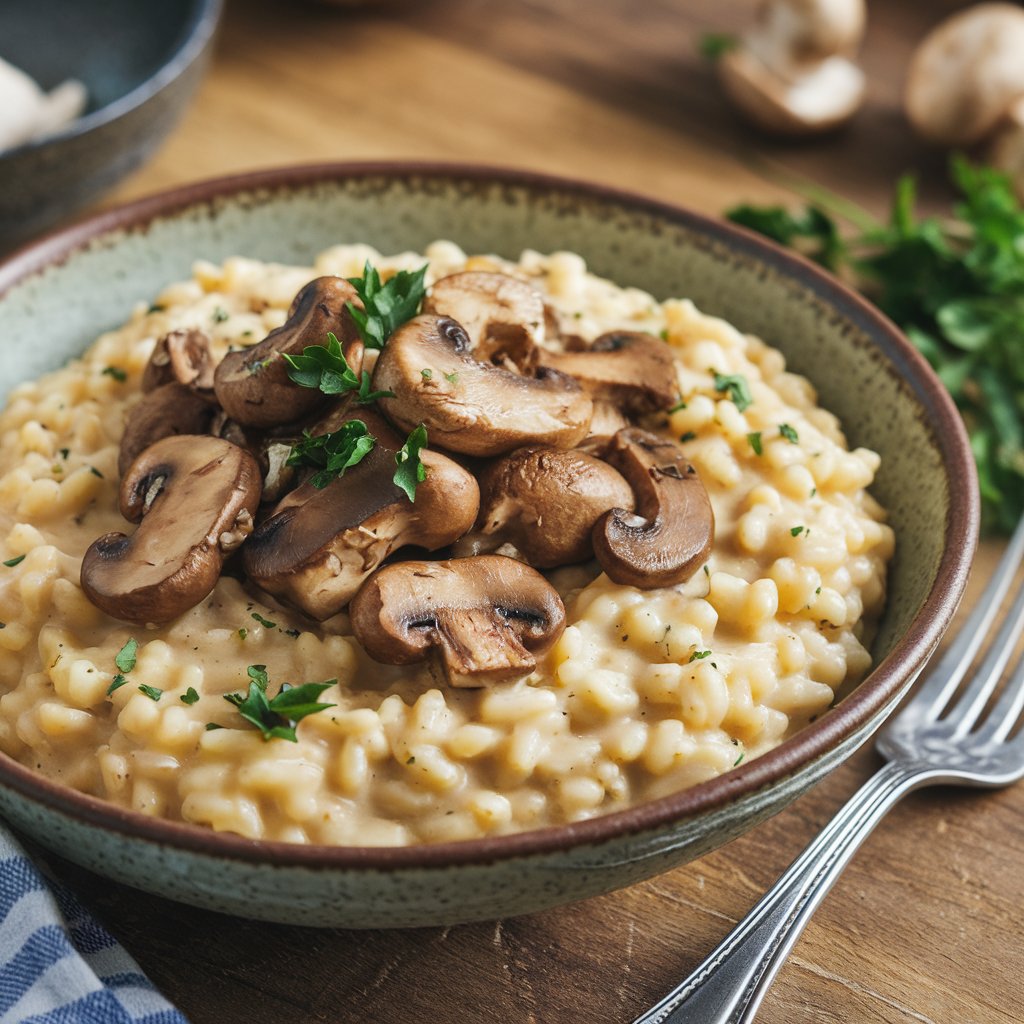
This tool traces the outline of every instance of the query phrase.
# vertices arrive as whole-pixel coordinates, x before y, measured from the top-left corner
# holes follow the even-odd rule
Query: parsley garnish
[[[405,443],[395,456],[396,470],[392,480],[406,495],[411,502],[415,502],[415,493],[417,485],[426,479],[427,471],[420,458],[420,451],[427,446],[428,438],[425,426],[421,424],[409,434]]]
[[[185,694],[180,696],[179,700],[183,703],[190,706],[196,703],[200,698],[200,696],[194,687],[189,686]]]
[[[224,695],[224,699],[236,707],[241,716],[259,729],[265,741],[276,738],[297,742],[296,725],[303,718],[334,706],[334,704],[318,702],[317,698],[327,689],[336,684],[337,680],[333,679],[322,683],[307,683],[294,688],[285,682],[275,697],[267,698],[269,678],[265,665],[250,665],[247,670],[249,681],[248,693],[244,695],[236,693]]]
[[[355,289],[364,307],[363,311],[350,302],[346,306],[354,320],[367,347],[381,349],[390,336],[404,323],[416,315],[425,295],[424,279],[427,265],[414,272],[399,271],[383,284],[376,270],[367,260],[362,277],[348,279]]]
[[[163,690],[146,684],[140,684],[138,690],[154,701],[159,701],[161,696],[162,696]]]
[[[457,371],[452,371],[454,372],[444,374],[445,379],[450,383],[454,385],[458,383],[459,376]]]
[[[743,412],[752,404],[753,400],[749,385],[745,377],[739,374],[731,375],[723,375],[712,371],[714,378],[714,389],[719,392],[727,392],[729,397],[734,403],[739,411]]]
[[[70,453],[70,448],[60,448],[59,452],[62,458],[66,460]]]
[[[743,761],[745,756],[745,752],[741,752],[734,762],[733,767],[737,766]]]
[[[127,372],[122,368],[114,366],[107,366],[102,370],[102,374],[110,376],[121,384],[127,380]]]
[[[915,210],[916,188],[913,177],[903,177],[896,186],[889,222],[882,223],[844,199],[816,190],[809,195],[814,205],[795,215],[780,207],[742,207],[729,212],[729,217],[785,244],[794,245],[826,266],[843,271],[889,315],[931,364],[957,404],[967,426],[979,475],[985,528],[1010,532],[1024,511],[1024,331],[1024,210],[1007,176],[955,156],[950,175],[961,194],[950,215],[919,217]],[[844,240],[827,209],[853,224],[857,233]]]
[[[93,466],[89,467],[91,473],[100,479],[104,479],[102,472]]]
[[[215,308],[212,314],[212,320],[216,323],[220,323],[229,319],[230,314],[222,307],[218,305]]]
[[[135,668],[138,643],[134,638],[129,638],[117,654],[114,659],[116,667],[123,673],[129,673]]]
[[[276,628],[276,622],[266,619],[258,613],[254,612],[250,616],[261,625],[268,629],[272,629]]]
[[[691,663],[696,660],[702,660],[707,658],[712,654],[712,650],[705,650],[701,651],[694,651],[690,656],[688,660]]]
[[[24,553],[4,561],[3,565],[7,567],[14,567],[20,564],[24,560],[26,556]]]
[[[791,536],[796,537],[800,535],[804,531],[805,527],[801,525],[790,528],[790,532]]]
[[[680,442],[687,442],[696,439],[697,435],[694,431],[685,431],[680,437]]]
[[[424,380],[428,380],[432,379],[432,370],[428,368],[421,369],[421,375]]]
[[[371,375],[364,370],[359,378],[349,364],[335,334],[328,332],[326,345],[321,345],[305,347],[301,356],[282,355],[288,365],[288,376],[295,383],[303,387],[319,389],[323,394],[334,395],[355,391],[359,404],[367,404],[381,397],[393,397],[393,392],[387,391],[370,392]]]
[[[749,443],[754,452],[757,456],[761,456],[763,454],[762,435],[760,431],[748,433],[746,436]]]
[[[376,442],[363,420],[351,420],[344,423],[337,431],[315,436],[310,435],[308,431],[304,431],[304,440],[294,446],[286,462],[288,466],[310,466],[320,470],[309,481],[319,490],[345,474],[346,470],[359,463],[373,448]]]
[[[672,414],[683,409],[687,408],[687,402],[681,398],[667,410],[668,414]]]
[[[244,627],[240,627],[237,632],[240,639],[244,641],[248,634],[248,630]]]
[[[779,426],[780,435],[792,444],[799,444],[799,439],[797,431],[787,423],[784,423]]]
[[[709,60],[717,60],[727,52],[739,46],[739,40],[737,36],[725,33],[704,33],[697,44],[700,55]]]
[[[219,724],[212,722],[208,722],[205,726],[205,731],[211,731],[226,728]]]
[[[119,673],[114,675],[110,684],[106,692],[106,695],[111,695],[116,690],[128,682],[127,678],[123,674]]]

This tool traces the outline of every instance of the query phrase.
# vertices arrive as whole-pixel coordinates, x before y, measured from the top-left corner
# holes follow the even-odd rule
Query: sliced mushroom
[[[378,417],[360,411],[357,417],[365,421],[378,442],[363,460],[320,490],[307,483],[288,494],[253,534],[242,553],[248,578],[268,592],[287,600],[320,621],[342,610],[367,577],[395,550],[409,544],[432,550],[449,545],[472,527],[479,507],[479,489],[472,475],[442,453],[424,449],[420,454],[428,476],[417,486],[414,503],[394,484],[395,455],[402,443]]]
[[[449,318],[422,314],[399,328],[382,351],[373,373],[374,390],[390,390],[395,397],[379,399],[378,405],[393,424],[407,432],[423,422],[432,443],[455,452],[472,455],[497,455],[534,442],[570,449],[585,437],[591,417],[592,401],[574,380],[558,371],[542,368],[535,377],[527,377],[471,358],[469,338],[459,323]]]
[[[250,534],[260,497],[260,474],[254,459],[245,451],[222,439],[205,436],[178,436],[165,438],[148,447],[132,464],[121,481],[120,510],[127,520],[141,523],[133,534],[111,533],[98,538],[84,554],[80,582],[88,598],[109,615],[135,623],[160,623],[172,620],[203,600],[215,586],[225,559]]]
[[[588,434],[577,448],[598,458],[602,458],[616,432],[631,426],[630,422],[614,403],[597,399],[594,403],[594,410]]]
[[[360,304],[354,288],[342,278],[328,276],[314,279],[297,294],[285,323],[261,342],[247,349],[228,353],[216,369],[214,384],[217,398],[227,415],[244,426],[267,428],[304,419],[325,402],[325,396],[318,390],[297,385],[288,378],[288,367],[282,355],[301,355],[304,348],[326,344],[328,332],[336,334],[347,357],[362,351],[355,324],[346,308],[348,302]]]
[[[176,382],[190,387],[201,397],[213,404],[217,401],[214,391],[214,365],[209,338],[203,331],[196,329],[181,329],[169,333],[159,340],[144,370],[141,385],[143,392],[149,392],[167,383]]]
[[[630,414],[642,414],[666,409],[676,401],[679,393],[673,352],[668,344],[648,333],[628,331],[613,331],[601,335],[585,350],[559,353],[545,352],[539,356],[542,364],[573,376],[595,400],[604,400]]]
[[[535,670],[536,656],[549,648],[564,630],[565,609],[556,590],[538,572],[521,562],[500,556],[490,555],[436,562],[410,561],[390,565],[370,577],[353,600],[350,609],[353,633],[371,657],[385,664],[407,664],[425,660],[434,648],[439,653],[451,686],[475,687],[519,678]]]
[[[754,27],[740,38],[737,45],[722,55],[718,62],[719,77],[728,96],[749,119],[764,130],[783,135],[808,135],[831,130],[848,121],[862,104],[866,85],[865,75],[852,59],[863,35],[865,19],[865,0],[762,0]]]
[[[628,481],[635,495],[636,512],[614,508],[597,521],[593,534],[594,550],[600,565],[615,583],[645,588],[668,586],[686,581],[709,558],[714,536],[714,514],[705,488],[681,447],[673,442],[637,428],[629,428],[616,435],[605,457]]]
[[[607,463],[577,450],[564,450],[532,445],[495,460],[479,474],[481,505],[476,528],[456,544],[455,553],[477,554],[511,544],[527,563],[538,568],[551,568],[593,558],[591,535],[595,523],[609,509],[620,507],[632,510],[634,503],[632,490],[623,477]]]
[[[123,476],[138,455],[154,443],[164,438],[180,435],[196,435],[208,433],[218,410],[185,384],[169,382],[145,394],[128,414],[120,445],[118,464],[119,473]]]
[[[502,273],[475,271],[466,271],[447,276],[437,281],[424,301],[422,312],[450,318],[458,322],[469,336],[474,357],[480,360],[501,363],[507,360],[521,368],[526,368],[535,348],[543,342],[545,331],[545,311],[542,295],[525,282]]]

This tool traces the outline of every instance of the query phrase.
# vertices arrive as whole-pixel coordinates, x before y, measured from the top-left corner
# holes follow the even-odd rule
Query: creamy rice
[[[222,267],[199,263],[191,280],[168,287],[151,308],[141,304],[127,325],[102,336],[79,361],[15,390],[0,420],[0,539],[7,564],[0,573],[0,750],[54,780],[137,811],[258,838],[325,844],[402,844],[470,838],[586,818],[706,780],[773,747],[828,708],[837,692],[858,682],[871,666],[867,646],[885,598],[885,568],[895,542],[880,507],[867,491],[880,460],[868,449],[848,451],[836,417],[818,407],[812,385],[787,371],[781,353],[677,298],[666,301],[595,278],[577,255],[525,253],[518,264],[465,255],[450,242],[428,247],[429,281],[462,269],[498,269],[530,278],[558,313],[565,330],[590,338],[621,327],[661,334],[675,348],[682,407],[669,415],[664,431],[683,442],[715,506],[717,531],[710,563],[684,586],[646,591],[614,584],[590,565],[548,574],[566,601],[568,628],[529,679],[484,690],[451,690],[429,669],[376,666],[348,636],[345,614],[318,625],[227,576],[204,602],[165,627],[131,627],[92,607],[78,586],[82,554],[101,533],[131,530],[117,511],[117,456],[126,411],[140,399],[139,380],[157,339],[175,328],[198,327],[211,335],[219,358],[231,343],[253,343],[282,323],[294,293],[316,274],[359,275],[366,257],[381,269],[416,268],[425,257],[408,253],[389,259],[364,246],[337,246],[303,269],[230,258]],[[298,724],[298,742],[264,741],[222,696],[245,690],[251,664],[266,664],[272,683],[339,680],[321,699],[337,705]],[[744,411],[713,387],[712,371],[746,377],[755,401]],[[116,655],[131,636],[139,642],[137,665],[110,696]],[[200,698],[189,706],[180,699],[192,686]],[[138,685],[163,691],[154,701]]]

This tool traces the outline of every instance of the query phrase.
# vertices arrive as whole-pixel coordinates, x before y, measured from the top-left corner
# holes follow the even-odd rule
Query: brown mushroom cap
[[[173,382],[160,386],[144,395],[128,414],[120,445],[118,464],[119,473],[123,476],[140,453],[161,439],[173,436],[206,434],[210,429],[218,410],[186,384]]]
[[[407,432],[423,422],[433,443],[454,452],[483,456],[500,454],[531,443],[549,444],[561,448],[573,448],[587,434],[593,402],[573,379],[556,371],[542,368],[536,377],[527,377],[471,358],[469,338],[456,320],[421,314],[398,329],[382,351],[373,373],[374,390],[390,390],[395,397],[379,399],[378,405],[393,424]]]
[[[409,544],[432,550],[447,546],[471,528],[479,508],[479,491],[474,476],[441,453],[425,449],[419,453],[428,475],[417,487],[414,504],[393,482],[395,455],[402,443],[379,417],[362,410],[348,417],[362,419],[378,442],[363,460],[320,490],[307,483],[288,494],[253,534],[243,552],[243,564],[250,579],[266,591],[288,600],[314,618],[323,620],[342,610],[366,578],[396,549]]]
[[[667,409],[678,399],[679,393],[674,355],[669,345],[649,333],[622,330],[602,334],[585,350],[559,353],[543,352],[540,356],[541,365],[550,367],[570,375],[578,381],[593,399],[607,401],[628,413],[641,414]]]
[[[190,387],[201,397],[215,405],[217,400],[213,390],[215,369],[209,338],[202,330],[191,328],[172,331],[158,341],[143,372],[141,388],[144,393],[168,383],[176,382]]]
[[[204,599],[215,586],[225,558],[249,535],[260,496],[259,469],[250,454],[225,440],[206,436],[177,436],[165,438],[147,448],[131,465],[121,482],[120,505],[123,516],[140,524],[132,536],[113,532],[97,539],[84,554],[80,578],[84,592],[94,604],[112,616],[136,623],[165,622],[177,617]]]
[[[595,522],[611,508],[634,508],[633,492],[624,478],[606,462],[580,451],[529,446],[495,460],[480,472],[481,504],[476,529],[459,543],[472,542],[474,551],[491,550],[510,542],[530,565],[540,568],[551,568],[593,558],[592,532]]]
[[[955,14],[940,23],[919,45],[912,58],[907,77],[904,100],[907,115],[916,131],[926,139],[946,145],[968,145],[988,137],[1007,113],[1015,100],[1024,95],[1024,11],[1012,3],[981,3]]]
[[[326,276],[310,281],[295,297],[286,322],[261,342],[249,348],[227,354],[216,369],[214,383],[217,398],[227,415],[244,426],[266,428],[303,419],[325,402],[325,396],[317,389],[301,387],[288,379],[288,366],[282,355],[301,355],[304,348],[326,344],[328,332],[335,334],[347,355],[357,340],[357,329],[346,307],[348,301],[360,305],[355,289],[343,278]]]
[[[469,336],[474,357],[482,361],[501,361],[507,358],[517,366],[526,367],[534,349],[543,342],[545,331],[545,311],[542,295],[525,282],[501,272],[466,271],[447,276],[435,282],[423,303],[422,312],[450,318],[458,322]]]
[[[538,572],[521,562],[500,556],[489,555],[438,562],[410,561],[387,566],[369,578],[352,601],[350,612],[354,635],[370,656],[385,664],[406,664],[425,660],[433,648],[439,652],[451,686],[480,686],[522,677],[535,669],[536,656],[550,647],[564,630],[565,609],[556,590]]]
[[[714,514],[706,490],[682,449],[676,443],[637,428],[629,428],[616,435],[605,457],[629,482],[636,497],[636,513],[614,509],[605,514],[594,527],[593,541],[596,557],[608,576],[616,583],[644,588],[662,587],[684,582],[709,558],[714,537]]]

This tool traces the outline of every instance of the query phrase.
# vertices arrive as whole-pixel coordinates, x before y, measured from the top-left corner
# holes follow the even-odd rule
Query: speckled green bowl
[[[439,236],[453,239],[470,251],[495,251],[514,258],[523,247],[581,252],[595,272],[662,296],[690,296],[699,306],[767,339],[818,386],[822,402],[840,416],[852,444],[869,446],[883,455],[874,493],[889,510],[897,538],[888,605],[875,647],[877,669],[837,707],[772,752],[707,783],[625,811],[571,825],[458,843],[396,849],[300,846],[255,841],[146,817],[65,789],[0,756],[0,813],[21,830],[75,862],[134,886],[200,906],[283,922],[354,927],[432,925],[526,913],[627,885],[708,852],[778,811],[868,739],[915,677],[938,641],[962,594],[975,544],[979,505],[973,463],[958,415],[934,375],[893,326],[858,297],[806,262],[732,226],[642,198],[566,181],[506,171],[462,167],[341,165],[291,169],[205,183],[131,205],[66,230],[17,255],[0,269],[0,386],[5,391],[81,352],[100,331],[116,326],[167,282],[187,276],[193,260],[243,254],[264,259],[307,262],[331,242],[363,240],[387,251],[418,249]]]

